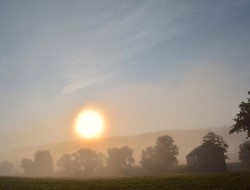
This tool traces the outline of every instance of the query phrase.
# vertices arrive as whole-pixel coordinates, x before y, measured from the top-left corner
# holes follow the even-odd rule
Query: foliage
[[[247,138],[249,138],[250,136],[250,99],[249,97],[247,102],[241,102],[239,105],[240,111],[233,120],[235,122],[232,127],[230,131],[230,135],[231,134],[235,132],[237,133],[242,132],[247,132]],[[250,91],[248,93],[250,96]]]
[[[222,149],[224,153],[226,153],[229,146],[226,142],[227,141],[224,141],[223,137],[219,135],[217,135],[214,133],[210,131],[210,132],[207,133],[203,138],[203,144],[210,143],[211,143]],[[225,159],[229,159],[230,158],[226,155],[225,154]]]
[[[57,162],[57,165],[64,173],[71,174],[75,173],[78,169],[78,164],[76,162],[75,157],[71,154],[65,154],[61,156]]]
[[[154,170],[156,167],[154,159],[155,161],[155,151],[153,147],[150,146],[145,149],[147,150],[143,150],[141,154],[141,160],[140,162],[144,168],[150,170]]]
[[[21,167],[23,168],[26,175],[31,175],[33,172],[33,161],[30,159],[24,158],[21,162]]]
[[[147,150],[143,150],[141,156],[141,160],[140,162],[144,168],[149,170],[152,171],[157,171],[159,172],[172,169],[173,167],[177,165],[178,161],[176,157],[179,153],[178,148],[174,143],[174,142],[173,138],[167,135],[163,136],[161,136],[157,138],[155,146],[153,147],[150,146],[145,149]]]
[[[133,151],[130,147],[126,146],[124,146],[120,148],[115,147],[107,150],[108,155],[107,160],[107,168],[112,171],[114,172],[125,171],[131,168],[135,161],[133,157]]]
[[[104,155],[91,149],[85,148],[83,148],[72,154],[65,154],[58,160],[57,164],[60,169],[64,172],[68,174],[80,174],[89,175],[93,174],[96,170],[101,169],[104,165]]]
[[[151,177],[129,178],[101,178],[93,179],[59,178],[8,178],[4,177],[0,178],[0,189],[9,190],[18,190],[22,189],[29,190],[45,190],[53,190],[57,189],[64,190],[78,190],[82,189],[89,190],[111,190],[115,189],[130,190],[136,190],[140,189],[147,190],[157,190],[161,189],[168,190],[181,190],[185,189],[192,190],[212,190],[210,189],[227,190],[243,189],[245,190],[250,189],[250,182],[249,180],[250,176],[250,172],[241,173],[237,172],[237,173],[209,174],[193,174],[173,175],[161,177]]]
[[[95,152],[94,150],[88,149],[81,149],[77,152],[79,163],[80,168],[81,168],[87,173],[89,173],[101,168],[104,166],[104,155],[101,153]]]
[[[53,159],[51,153],[48,151],[37,151],[34,156],[34,160],[33,165],[34,163],[34,168],[38,174],[43,175],[48,175],[52,173],[53,171]]]
[[[33,161],[30,159],[28,159],[24,158],[21,162],[21,167],[23,168],[26,175],[45,176],[52,174],[53,170],[53,159],[51,153],[48,151],[37,151],[34,155],[34,161]]]
[[[239,154],[239,159],[241,162],[246,164],[250,166],[250,141],[245,141],[244,143],[240,144],[239,149],[240,149]]]

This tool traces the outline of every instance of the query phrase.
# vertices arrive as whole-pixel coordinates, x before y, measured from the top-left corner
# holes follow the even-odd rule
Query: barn
[[[225,160],[223,149],[211,143],[206,143],[199,146],[194,149],[186,156],[187,164],[188,168],[192,171],[207,172],[222,172],[227,170]]]

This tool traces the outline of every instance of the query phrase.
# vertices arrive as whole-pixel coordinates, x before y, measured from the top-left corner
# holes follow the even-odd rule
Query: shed
[[[186,156],[187,164],[188,168],[193,171],[208,172],[222,172],[227,170],[225,161],[225,157],[223,149],[211,143],[206,143],[199,146],[194,149]]]

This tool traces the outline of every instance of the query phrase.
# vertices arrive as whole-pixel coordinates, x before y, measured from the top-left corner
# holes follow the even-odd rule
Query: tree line
[[[65,154],[61,156],[54,166],[53,158],[50,151],[39,151],[35,152],[33,160],[25,158],[21,160],[21,168],[23,169],[23,173],[28,176],[47,176],[52,175],[55,170],[55,166],[58,168],[57,173],[72,176],[91,176],[107,174],[115,175],[120,174],[124,175],[128,174],[133,170],[135,162],[133,155],[133,149],[127,146],[115,147],[107,149],[107,155],[91,149],[83,148],[71,154]],[[178,163],[177,157],[179,153],[179,148],[174,142],[173,138],[167,135],[165,135],[157,138],[154,146],[150,146],[143,150],[142,149],[140,164],[145,170],[153,173],[157,172],[158,173],[168,171],[173,171],[176,167]],[[250,138],[250,98],[248,98],[246,102],[241,102],[239,105],[240,111],[233,120],[234,122],[229,133],[247,132],[247,138]],[[226,154],[228,147],[228,145],[221,136],[217,135],[212,132],[208,132],[203,138],[202,144],[211,143],[223,150],[226,159],[229,159]],[[250,166],[250,141],[248,140],[239,145],[239,160],[248,167]],[[15,172],[15,167],[10,161],[0,161],[0,175],[13,175]],[[248,93],[250,96],[250,91]]]
[[[173,138],[167,135],[157,137],[154,145],[145,148],[141,153],[141,159],[139,162],[140,166],[135,166],[135,160],[133,157],[133,148],[126,146],[109,148],[106,155],[93,149],[85,148],[80,149],[72,153],[63,154],[55,163],[53,157],[50,151],[38,151],[34,153],[34,158],[32,159],[25,158],[21,160],[20,166],[23,171],[20,175],[31,176],[50,176],[54,175],[59,176],[87,177],[102,176],[130,176],[135,171],[136,167],[140,167],[144,173],[154,174],[158,174],[175,171],[177,167],[178,163],[177,157],[179,153],[179,148],[174,142]],[[211,143],[219,147],[223,150],[226,159],[228,159],[227,153],[228,145],[222,137],[212,132],[209,132],[203,137],[202,144]],[[250,167],[250,141],[246,141],[239,146],[240,149],[239,154],[239,160]],[[2,161],[0,164],[0,175],[13,175],[14,171],[14,165],[8,161]]]

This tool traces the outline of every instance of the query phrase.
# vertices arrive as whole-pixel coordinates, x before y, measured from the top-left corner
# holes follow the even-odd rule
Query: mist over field
[[[158,131],[154,132],[141,134],[130,136],[117,136],[95,140],[90,141],[84,140],[67,141],[54,143],[50,143],[43,145],[38,146],[22,147],[6,152],[1,154],[1,160],[9,160],[17,164],[17,167],[20,167],[20,163],[23,158],[33,158],[34,152],[41,150],[46,150],[50,151],[53,157],[54,163],[56,168],[56,163],[59,158],[64,154],[68,153],[72,153],[78,150],[83,148],[87,148],[107,154],[107,150],[110,148],[127,146],[133,148],[133,156],[135,160],[135,165],[140,165],[141,157],[142,150],[149,146],[155,145],[156,138],[160,136],[167,135],[172,136],[174,140],[179,149],[179,154],[177,157],[180,165],[186,165],[186,155],[192,150],[198,146],[202,144],[202,138],[207,132],[211,131],[223,137],[229,146],[227,155],[231,158],[226,161],[229,162],[239,162],[238,155],[239,149],[239,145],[245,140],[246,136],[245,134],[239,134],[229,135],[229,127],[221,127],[219,128],[202,129],[184,130]]]
[[[219,172],[223,173],[248,171],[250,167],[249,153],[250,145],[250,85],[250,0],[209,0],[205,1],[167,0],[102,0],[45,0],[41,1],[29,0],[0,0],[0,176],[36,177],[115,177],[158,176],[162,175]],[[0,177],[0,182],[6,180]]]

